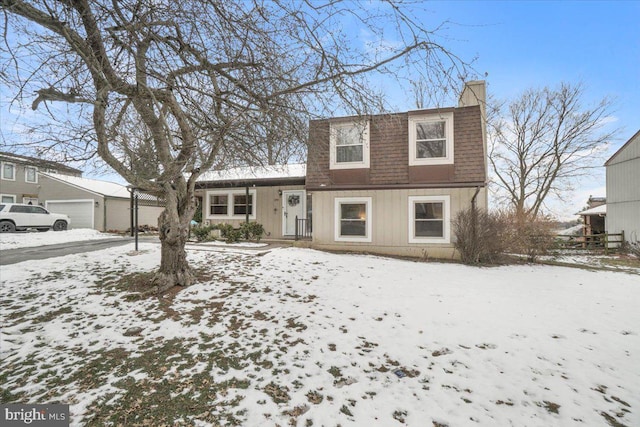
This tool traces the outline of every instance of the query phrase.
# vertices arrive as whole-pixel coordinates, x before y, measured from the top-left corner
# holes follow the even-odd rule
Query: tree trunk
[[[159,235],[161,242],[161,261],[160,268],[156,274],[154,281],[156,285],[154,289],[159,295],[174,286],[189,286],[193,283],[194,279],[193,273],[186,257],[185,245],[188,238],[188,234],[189,220],[184,221],[177,212],[170,212],[169,205],[158,218],[159,230]]]

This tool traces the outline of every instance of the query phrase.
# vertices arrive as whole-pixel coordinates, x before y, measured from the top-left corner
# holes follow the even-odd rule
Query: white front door
[[[306,194],[304,190],[288,190],[282,192],[283,214],[283,236],[295,236],[295,229],[296,217],[301,219],[306,217]]]

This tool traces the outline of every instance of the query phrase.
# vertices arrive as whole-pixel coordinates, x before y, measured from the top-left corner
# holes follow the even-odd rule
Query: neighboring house
[[[607,215],[607,204],[597,204],[576,214],[583,217],[583,236],[588,236],[602,234],[606,232],[605,219]]]
[[[485,82],[479,81],[466,83],[458,107],[431,109],[362,117],[345,117],[310,121],[306,186],[307,194],[311,196],[313,208],[313,247],[332,250],[351,250],[400,255],[448,258],[454,256],[452,221],[458,212],[471,206],[473,199],[479,208],[487,207],[486,168]]]
[[[624,232],[625,240],[629,242],[640,242],[640,130],[632,137],[610,158],[605,162],[606,170],[607,210],[606,227],[608,233],[616,234]]]
[[[50,173],[40,173],[39,178],[42,185],[39,196],[45,207],[53,212],[66,214],[70,217],[72,228],[91,228],[102,231],[123,231],[130,228],[131,220],[131,196],[126,186],[117,183],[66,175]],[[158,218],[164,207],[156,201],[155,206],[140,205],[138,212],[138,226],[149,225],[157,227]]]
[[[49,172],[63,175],[80,177],[82,175],[82,171],[61,164],[56,162],[46,161],[31,157],[8,153],[4,152],[0,152],[0,202],[5,203],[27,203],[38,204],[44,202],[39,195],[41,187],[39,180],[39,173],[44,172]]]
[[[307,167],[303,164],[258,167],[244,167],[220,171],[211,171],[203,174],[198,181],[196,194],[201,200],[203,222],[207,224],[229,223],[237,227],[246,220],[259,222],[264,226],[267,237],[274,238],[295,237],[295,218],[306,218],[311,208],[304,187]]]

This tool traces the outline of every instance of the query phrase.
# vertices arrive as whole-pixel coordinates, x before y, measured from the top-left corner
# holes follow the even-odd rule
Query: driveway
[[[133,243],[134,239],[129,236],[124,238],[116,238],[70,242],[66,243],[14,249],[0,251],[0,265],[7,265],[30,260],[38,260],[78,253],[84,253],[127,244]],[[153,238],[157,241],[157,235]],[[152,238],[145,238],[146,241]]]

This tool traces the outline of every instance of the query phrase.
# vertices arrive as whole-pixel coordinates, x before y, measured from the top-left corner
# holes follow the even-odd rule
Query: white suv
[[[65,230],[69,227],[70,221],[69,216],[62,214],[51,213],[41,206],[22,204],[6,203],[0,205],[0,232],[13,232],[17,230],[25,230],[28,228],[34,228],[40,231],[46,231],[50,229],[57,231]]]

